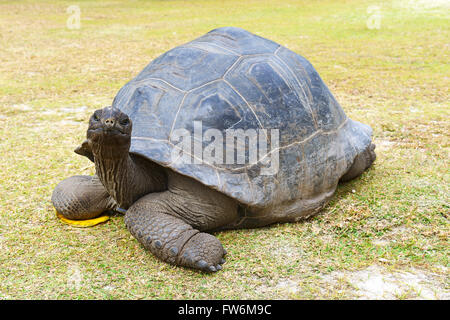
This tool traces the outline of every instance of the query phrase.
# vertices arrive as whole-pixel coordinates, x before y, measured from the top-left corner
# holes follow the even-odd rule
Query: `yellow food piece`
[[[103,215],[96,218],[84,220],[73,220],[65,218],[65,217],[56,211],[56,216],[64,223],[74,227],[84,228],[87,227],[91,227],[104,222],[108,221],[110,217],[107,215]]]

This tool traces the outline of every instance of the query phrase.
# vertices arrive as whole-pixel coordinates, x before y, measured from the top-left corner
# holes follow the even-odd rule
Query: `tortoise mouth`
[[[90,129],[88,129],[88,134],[94,135],[111,136],[120,136],[127,137],[131,135],[117,128],[101,127],[100,128]]]
[[[117,128],[110,128],[98,127],[100,128],[87,129],[87,138],[92,141],[96,145],[100,145],[113,147],[128,146],[131,140],[131,135]]]

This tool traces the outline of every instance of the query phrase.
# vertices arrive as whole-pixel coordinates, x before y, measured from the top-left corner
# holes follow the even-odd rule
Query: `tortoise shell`
[[[154,60],[139,74],[122,88],[114,99],[113,106],[128,114],[134,124],[130,151],[196,180],[229,196],[250,207],[271,208],[281,205],[287,210],[296,211],[317,207],[318,203],[328,195],[333,194],[339,180],[351,166],[356,155],[362,152],[371,142],[372,129],[368,126],[348,118],[314,68],[305,58],[278,44],[239,28],[227,27],[213,30],[197,39],[168,51]],[[202,156],[214,139],[216,146],[222,144],[228,149],[223,151],[222,159],[226,159],[226,153],[238,148],[240,142],[241,161],[221,161],[207,161]],[[191,153],[184,151],[183,157],[176,158],[173,154],[181,155],[178,137],[180,131],[194,133],[196,129],[198,134],[193,134]],[[231,146],[225,144],[227,134],[231,131],[249,133],[245,140],[245,146],[239,141]],[[223,135],[222,141],[217,137],[205,139],[210,132]],[[252,154],[254,147],[259,147],[257,160]],[[261,153],[264,139],[267,144],[267,153]],[[211,153],[220,160],[220,149]],[[192,159],[191,163],[185,160],[186,153]],[[257,131],[257,141],[252,134]]]

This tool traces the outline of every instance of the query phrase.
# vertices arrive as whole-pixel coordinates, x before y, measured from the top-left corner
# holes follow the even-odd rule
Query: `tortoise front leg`
[[[159,193],[153,193],[141,198],[129,208],[125,216],[125,222],[127,227],[135,238],[147,249],[160,259],[171,264],[198,269],[208,272],[213,272],[223,269],[221,265],[225,262],[224,258],[225,252],[219,240],[211,234],[201,232],[190,225],[178,216],[172,207],[186,212],[186,208],[182,208],[178,207],[172,202],[173,198],[169,191]]]
[[[52,195],[52,202],[57,212],[61,214],[68,219],[75,220],[82,220],[94,218],[107,210],[115,209],[116,203],[108,193],[97,176],[80,176],[73,176],[62,181],[55,188]]]

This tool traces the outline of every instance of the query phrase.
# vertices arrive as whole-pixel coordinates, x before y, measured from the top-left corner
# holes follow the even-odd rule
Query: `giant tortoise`
[[[347,181],[358,176],[375,161],[374,146],[371,142],[372,130],[369,126],[348,118],[312,65],[303,57],[276,43],[239,28],[226,27],[216,29],[188,43],[179,46],[159,56],[119,91],[111,106],[98,110],[90,117],[87,138],[74,152],[85,156],[95,163],[96,174],[92,176],[74,176],[60,182],[53,192],[52,201],[57,212],[69,220],[94,218],[109,209],[124,212],[126,226],[138,241],[160,259],[172,264],[213,272],[222,269],[226,252],[219,240],[210,232],[227,229],[260,227],[275,223],[299,221],[315,214],[327,204],[334,193],[339,181]]]

